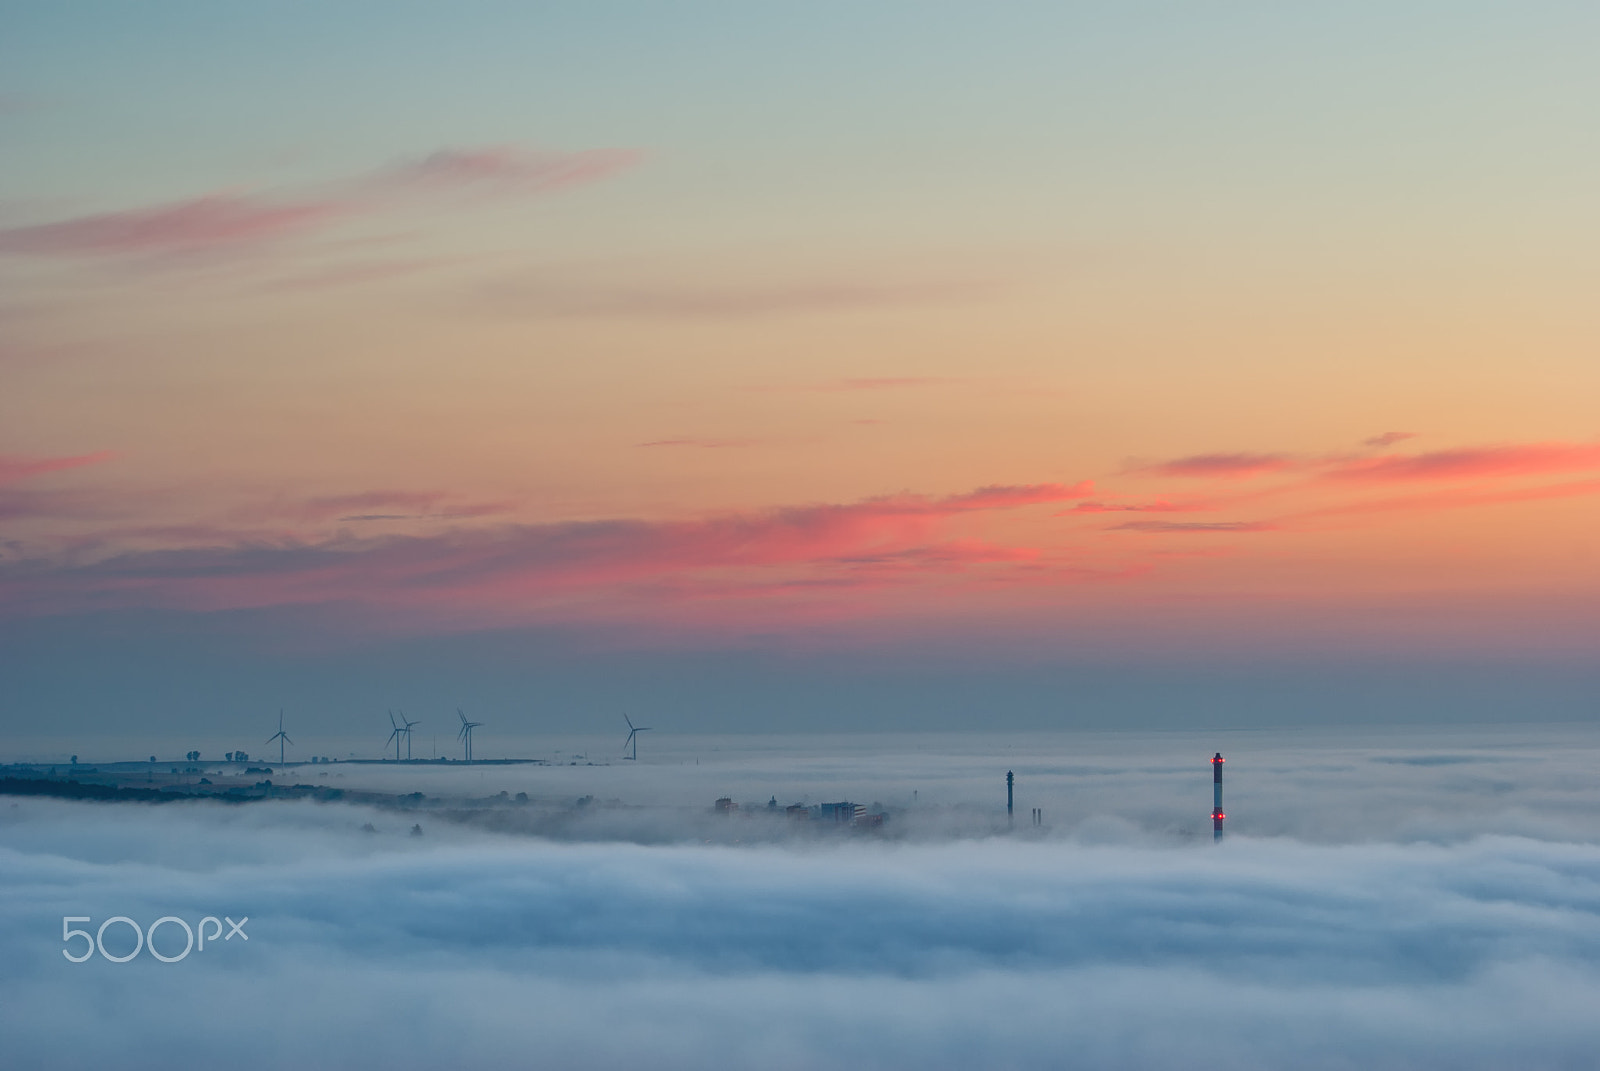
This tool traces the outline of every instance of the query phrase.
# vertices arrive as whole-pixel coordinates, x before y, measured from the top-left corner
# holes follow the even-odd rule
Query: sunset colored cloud
[[[1298,515],[1305,517],[1340,515],[1394,513],[1426,513],[1493,506],[1510,505],[1600,495],[1600,478],[1521,487],[1476,488],[1456,489],[1426,493],[1361,499],[1321,507]]]
[[[1210,506],[1201,502],[1174,502],[1166,500],[1159,500],[1147,502],[1126,502],[1122,503],[1093,500],[1081,502],[1057,516],[1086,513],[1135,512],[1193,512],[1207,510]]]
[[[463,502],[459,496],[444,492],[372,491],[343,495],[317,497],[272,513],[300,520],[312,521],[329,519],[348,520],[384,520],[424,518],[456,519],[494,515],[507,512],[513,505],[507,502]]]
[[[1378,483],[1389,482],[1465,480],[1543,475],[1600,470],[1600,443],[1547,442],[1445,450],[1413,455],[1389,455],[1366,459],[1355,459],[1331,466],[1325,474],[1332,479]]]
[[[0,569],[0,590],[9,589],[16,605],[51,606],[59,599],[208,608],[329,601],[454,603],[462,609],[523,607],[531,613],[573,597],[594,598],[607,591],[626,606],[628,587],[729,571],[753,571],[761,583],[874,575],[904,582],[959,574],[975,566],[1035,561],[1039,550],[949,533],[945,526],[959,518],[1069,499],[1088,490],[1087,485],[989,486],[944,498],[909,494],[876,497],[848,504],[803,506],[677,522],[616,520],[449,530],[439,534],[262,543],[258,539],[231,547],[207,545],[117,554],[93,564]],[[343,510],[400,505],[418,510],[437,507],[436,495],[378,492],[313,500],[306,506],[330,515]]]
[[[1289,470],[1293,465],[1293,460],[1284,454],[1237,452],[1193,455],[1147,466],[1142,469],[1150,474],[1188,478],[1243,479]]]
[[[638,164],[644,155],[636,150],[613,148],[563,152],[523,149],[511,146],[497,146],[466,150],[446,149],[383,170],[366,183],[376,192],[417,190],[427,192],[463,191],[513,195],[553,192],[601,180]]]
[[[23,455],[0,455],[0,486],[42,475],[107,462],[114,459],[117,455],[112,451],[98,451],[88,454],[58,457],[39,457]]]
[[[1372,447],[1384,447],[1417,437],[1415,433],[1400,431],[1390,431],[1363,440],[1363,444]]]
[[[215,193],[151,206],[86,215],[51,222],[0,229],[0,253],[53,256],[116,255],[168,255],[258,247],[289,238],[321,231],[342,220],[392,207],[396,197],[412,194],[473,193],[520,195],[552,193],[600,180],[636,164],[641,155],[633,150],[609,149],[562,152],[494,147],[474,150],[444,150],[361,177],[333,182],[311,191],[268,194]]]
[[[0,230],[0,252],[46,255],[121,254],[164,254],[257,245],[315,229],[349,212],[347,207],[335,202],[303,201],[275,201],[259,197],[217,194],[145,208],[89,215],[56,222]]]
[[[1072,485],[1056,484],[1021,485],[1006,486],[994,485],[983,487],[962,495],[952,496],[937,500],[936,507],[964,510],[979,509],[1005,509],[1028,505],[1065,501],[1084,497],[1094,492],[1094,481],[1086,480]]]
[[[1258,532],[1274,530],[1277,526],[1269,522],[1257,521],[1197,522],[1134,521],[1111,526],[1112,531],[1134,531],[1156,533],[1207,533]]]

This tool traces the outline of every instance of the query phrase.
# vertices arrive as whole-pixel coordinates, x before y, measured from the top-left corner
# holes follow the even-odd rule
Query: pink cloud
[[[495,146],[469,150],[445,149],[383,171],[371,181],[377,189],[440,191],[467,190],[506,194],[552,192],[600,180],[639,164],[643,154],[636,150],[612,148],[567,152],[528,150],[507,146]]]
[[[948,509],[1003,509],[1082,498],[1093,493],[1094,483],[1086,480],[1073,485],[1053,484],[1021,485],[989,485],[961,495],[947,497],[937,501],[938,506]]]
[[[1391,431],[1363,440],[1363,444],[1372,447],[1384,447],[1417,437],[1415,433],[1399,431]]]
[[[303,508],[303,515],[314,516],[333,516],[351,511],[398,507],[407,508],[414,511],[426,511],[446,496],[438,492],[373,491],[342,495],[317,497],[307,500]]]
[[[299,502],[286,504],[275,503],[267,507],[243,511],[236,515],[238,519],[313,522],[333,520],[349,521],[457,519],[503,514],[515,508],[515,503],[501,501],[487,502],[463,502],[448,492],[378,490],[340,495],[316,497]]]
[[[1423,513],[1468,508],[1600,495],[1600,479],[1589,479],[1556,484],[1494,490],[1457,490],[1428,494],[1419,494],[1360,500],[1306,511],[1297,515],[1301,517],[1382,513]]]
[[[1574,443],[1548,442],[1438,451],[1414,455],[1388,455],[1340,462],[1328,469],[1326,474],[1329,479],[1369,482],[1460,480],[1525,476],[1600,470],[1600,443]]]
[[[434,535],[262,540],[124,553],[92,565],[0,564],[0,588],[14,604],[165,605],[199,609],[343,601],[361,604],[426,604],[472,615],[488,610],[514,615],[571,605],[633,604],[639,587],[711,579],[720,582],[795,585],[805,591],[809,582],[871,576],[901,584],[959,577],[971,571],[1025,565],[1039,559],[1038,550],[988,542],[945,530],[959,517],[1056,501],[1083,488],[1049,484],[989,487],[941,498],[906,494],[873,498],[847,504],[806,506],[677,522],[619,520],[452,530]],[[399,504],[425,507],[430,496],[377,493],[315,500],[320,511]]]
[[[1112,526],[1110,530],[1134,531],[1156,533],[1256,532],[1276,530],[1277,526],[1267,521],[1198,522],[1134,521]]]
[[[1242,452],[1194,455],[1143,467],[1142,471],[1163,475],[1181,477],[1236,479],[1248,478],[1289,469],[1293,464],[1292,459],[1283,454]]]
[[[1195,512],[1204,511],[1211,508],[1210,504],[1199,502],[1174,503],[1166,499],[1141,503],[1111,503],[1099,501],[1090,501],[1080,502],[1071,509],[1055,515],[1062,516],[1078,513],[1140,512]]]
[[[0,251],[49,255],[156,253],[178,253],[264,243],[323,225],[345,212],[344,206],[329,202],[276,202],[252,196],[212,195],[141,209],[96,214],[57,222],[0,230]]]
[[[40,475],[107,462],[118,456],[113,451],[99,451],[93,453],[73,456],[41,458],[23,455],[0,455],[0,485],[5,485]]]
[[[157,205],[82,216],[59,221],[0,229],[0,252],[39,255],[167,255],[252,248],[324,229],[345,218],[384,209],[400,194],[474,191],[509,195],[551,193],[599,180],[636,163],[640,155],[630,150],[607,149],[566,152],[523,150],[500,147],[477,150],[443,150],[367,177],[332,183],[316,194],[270,196],[218,193]]]

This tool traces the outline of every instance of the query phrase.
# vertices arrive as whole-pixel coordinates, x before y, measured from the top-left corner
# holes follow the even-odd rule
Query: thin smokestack
[[[1225,760],[1219,751],[1211,761],[1213,766],[1214,780],[1214,806],[1212,815],[1214,834],[1214,841],[1220,841],[1223,837],[1225,815],[1222,804],[1223,782],[1223,765]]]
[[[1006,774],[1007,794],[1008,827],[1013,821],[1013,808],[1014,774],[1011,770]]]

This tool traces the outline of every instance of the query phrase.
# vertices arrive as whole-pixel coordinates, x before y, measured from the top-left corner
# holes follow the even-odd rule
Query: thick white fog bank
[[[11,1067],[170,1066],[201,1060],[238,1067],[1107,1067],[1589,1067],[1600,1031],[1600,847],[1592,839],[1491,835],[1442,841],[1314,843],[1287,837],[1166,840],[1109,813],[1047,837],[810,841],[742,847],[563,841],[491,834],[418,816],[424,833],[409,836],[410,814],[306,803],[109,805],[0,797],[0,1026]],[[248,916],[249,941],[214,942],[180,962],[69,963],[61,956],[62,915],[130,918]],[[169,925],[157,939],[165,955],[181,951],[183,935]],[[133,947],[121,924],[105,936],[114,955]],[[1558,800],[1556,824],[1581,825],[1579,808]],[[1400,764],[1368,762],[1382,785]],[[1539,794],[1517,804],[1543,822]]]

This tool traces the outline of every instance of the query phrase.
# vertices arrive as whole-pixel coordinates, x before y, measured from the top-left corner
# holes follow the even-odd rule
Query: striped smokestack
[[[1213,766],[1214,780],[1214,806],[1212,815],[1214,832],[1214,841],[1220,841],[1223,837],[1223,824],[1226,816],[1222,808],[1222,797],[1223,765],[1225,761],[1222,755],[1218,751],[1211,761]]]

